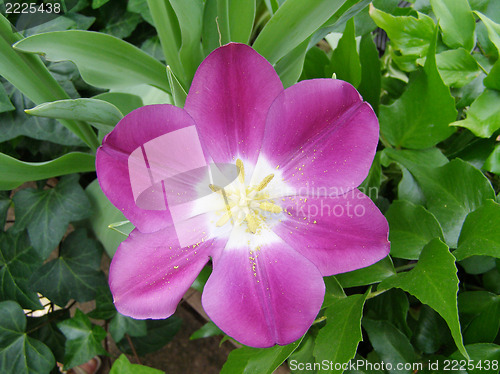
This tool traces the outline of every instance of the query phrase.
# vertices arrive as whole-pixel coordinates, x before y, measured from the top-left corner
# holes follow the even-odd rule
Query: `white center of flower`
[[[267,213],[282,213],[282,208],[269,199],[269,195],[264,190],[269,183],[274,178],[274,174],[267,175],[258,185],[248,186],[245,185],[245,173],[243,163],[239,158],[235,163],[239,170],[238,178],[236,182],[224,188],[219,187],[214,185],[210,185],[211,190],[220,194],[224,201],[225,209],[219,213],[223,214],[217,222],[215,226],[220,227],[230,222],[234,225],[238,226],[246,223],[248,229],[251,233],[255,234],[266,219]]]

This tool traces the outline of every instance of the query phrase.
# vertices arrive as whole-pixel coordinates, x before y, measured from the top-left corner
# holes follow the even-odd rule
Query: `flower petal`
[[[231,43],[213,51],[202,63],[195,74],[184,108],[195,119],[203,143],[207,148],[208,153],[215,162],[233,162],[240,156],[255,165],[262,141],[266,116],[271,104],[278,94],[283,91],[282,83],[271,65],[261,56],[250,47],[243,44]]]
[[[166,318],[173,314],[179,302],[209,259],[209,255],[219,246],[223,246],[226,241],[207,240],[195,246],[180,248],[175,238],[175,231],[171,227],[154,233],[144,234],[136,229],[130,234],[129,238],[122,243],[114,256],[110,267],[109,282],[115,305],[119,313],[138,319],[154,318],[155,319]]]
[[[281,170],[284,181],[297,189],[325,187],[337,189],[342,194],[359,185],[367,175],[375,154],[379,133],[378,121],[370,105],[364,102],[356,89],[347,82],[331,79],[317,79],[300,82],[286,89],[276,98],[269,111],[261,153],[263,161],[269,162],[273,168]],[[310,191],[306,194],[311,195]]]
[[[214,270],[205,286],[202,298],[203,307],[211,319],[227,334],[243,344],[255,347],[269,347],[277,343],[281,345],[289,344],[302,336],[311,325],[320,309],[324,296],[324,284],[321,275],[315,266],[270,232],[265,234],[264,240],[257,246],[245,246],[254,234],[242,233],[243,229],[235,228],[228,244],[218,257],[213,259]]]
[[[190,164],[194,167],[204,160],[198,138],[191,133],[196,132],[193,119],[183,110],[170,105],[152,105],[137,109],[126,116],[119,122],[111,133],[106,136],[96,155],[96,170],[101,188],[110,201],[142,232],[152,232],[165,227],[171,223],[171,218],[161,193],[156,195],[157,199],[141,206],[149,209],[143,209],[137,206],[136,193],[135,188],[144,189],[150,184],[150,174],[158,179],[163,178],[160,168],[151,159],[148,166],[142,154],[146,147],[153,148],[150,153],[170,149],[173,157],[177,157],[178,161],[169,163],[177,168]],[[174,150],[162,143],[161,137],[168,133],[172,133],[181,129],[187,133],[181,136],[186,142],[176,142],[179,149]],[[135,167],[130,168],[130,155],[136,155],[134,163]],[[161,208],[157,210],[149,210],[151,205],[156,205]],[[186,150],[192,146],[199,149],[195,152]],[[136,182],[136,186],[131,185],[131,178]],[[171,160],[163,159],[164,165]],[[160,158],[164,158],[164,154],[158,154]],[[171,139],[168,144],[174,143]]]
[[[388,239],[388,224],[385,218],[376,206],[366,195],[355,189],[342,196],[304,198],[294,197],[286,198],[282,205],[286,210],[280,223],[273,227],[273,231],[294,249],[315,264],[324,276],[346,272],[368,266],[384,258],[389,254],[390,246]]]

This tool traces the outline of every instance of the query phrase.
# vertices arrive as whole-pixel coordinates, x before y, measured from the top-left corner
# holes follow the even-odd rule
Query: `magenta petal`
[[[297,340],[308,330],[320,309],[324,296],[324,284],[321,275],[315,266],[284,243],[278,239],[272,243],[265,243],[250,253],[249,248],[227,246],[218,258],[214,259],[214,270],[205,287],[202,298],[203,307],[213,322],[227,334],[243,344],[255,347],[269,347],[275,344],[285,345]]]
[[[216,242],[212,239],[193,247],[180,248],[176,240],[173,228],[169,228],[150,234],[140,233],[137,229],[132,232],[128,239],[121,244],[113,258],[110,268],[109,279],[110,288],[113,295],[115,306],[120,313],[138,319],[152,318],[157,319],[166,318],[173,314],[179,302],[209,259],[209,255],[217,248],[217,243],[223,246],[225,241]]]
[[[374,157],[378,141],[379,131],[378,121],[370,105],[364,102],[356,89],[347,82],[331,79],[316,79],[301,82],[283,91],[271,106],[266,124],[266,130],[262,147],[262,154],[273,167],[282,170],[284,180],[296,188],[314,188],[325,187],[342,194],[359,185],[366,177]],[[316,194],[310,190],[307,194]]]
[[[370,199],[359,190],[355,189],[342,196],[332,197],[287,198],[283,205],[287,213],[281,223],[273,227],[273,231],[293,248],[307,258],[318,267],[323,276],[346,272],[368,266],[384,258],[389,254],[390,246],[388,239],[388,224],[384,216]]]
[[[257,160],[264,132],[265,120],[270,105],[283,88],[281,81],[271,65],[261,56],[250,47],[243,44],[231,43],[213,51],[202,63],[195,74],[184,108],[195,119],[203,143],[215,162],[233,162],[237,156],[253,163]]]
[[[165,227],[171,223],[170,213],[167,209],[155,210],[140,209],[136,204],[133,193],[129,173],[129,156],[146,143],[163,135],[183,128],[195,125],[193,119],[182,109],[169,105],[152,105],[140,108],[127,115],[119,122],[111,133],[106,136],[101,147],[97,150],[96,161],[96,171],[101,188],[110,201],[142,232],[152,232]],[[141,178],[143,183],[149,182],[149,178]]]

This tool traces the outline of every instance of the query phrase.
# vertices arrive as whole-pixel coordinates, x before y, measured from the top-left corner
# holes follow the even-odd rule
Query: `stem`
[[[404,271],[413,269],[417,264],[417,262],[413,262],[415,263],[411,263],[394,268],[397,273],[402,272]]]
[[[484,69],[480,63],[478,63],[478,65],[483,72],[487,75],[488,75],[488,72]]]
[[[142,364],[138,356],[134,345],[129,335],[127,334],[125,334],[125,336],[133,353],[136,360],[139,365],[143,365]]]
[[[388,291],[390,289],[383,289],[385,290],[371,292],[369,293],[366,299],[370,299],[375,297]]]
[[[328,318],[325,316],[323,316],[313,321],[313,325],[324,321]]]

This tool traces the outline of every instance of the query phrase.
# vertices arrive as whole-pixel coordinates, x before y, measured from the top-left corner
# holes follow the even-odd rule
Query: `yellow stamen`
[[[266,176],[255,189],[256,191],[260,191],[264,189],[271,181],[274,177],[274,174],[269,174],[271,175]]]
[[[282,208],[279,206],[270,202],[261,202],[259,206],[260,209],[273,213],[280,213],[282,212]]]
[[[259,225],[259,223],[257,217],[252,213],[248,213],[250,214],[247,214],[245,219],[246,219],[249,230],[254,234],[255,234]]]
[[[209,184],[209,188],[214,192],[218,193],[222,193],[222,188],[218,186],[211,184]]]
[[[245,180],[245,174],[243,162],[242,163],[241,159],[237,159],[236,161],[236,165],[239,171],[238,178],[240,182],[240,183],[244,184]]]
[[[229,212],[227,212],[216,222],[216,226],[219,227],[223,226],[228,222],[230,217]]]

